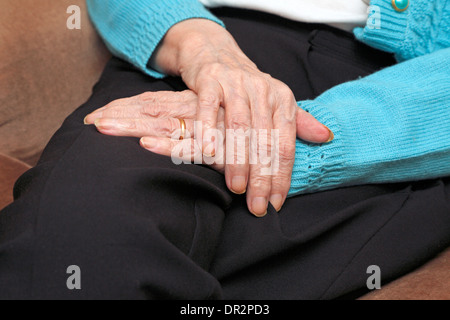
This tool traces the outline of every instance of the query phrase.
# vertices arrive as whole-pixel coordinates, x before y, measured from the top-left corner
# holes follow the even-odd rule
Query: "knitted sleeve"
[[[147,63],[154,51],[169,29],[177,23],[192,18],[202,18],[211,20],[223,25],[221,21],[213,15],[197,0],[116,0],[86,0],[91,20],[111,52],[115,55],[129,62],[150,76],[161,79],[164,75],[147,67]]]
[[[402,61],[427,54],[445,48],[450,47],[450,0],[411,0],[408,9],[402,12],[398,12],[393,9],[392,0],[371,0],[371,5],[369,9],[369,18],[365,28],[356,28],[354,31],[355,36],[364,43],[386,52],[394,53],[398,61]]]
[[[330,128],[335,134],[335,140],[328,144],[315,145],[297,141],[296,156],[291,186],[290,195],[319,191],[344,186],[377,183],[388,183],[436,178],[450,175],[450,47],[393,66],[362,79],[340,85],[331,89],[312,101],[303,101],[300,106]]]

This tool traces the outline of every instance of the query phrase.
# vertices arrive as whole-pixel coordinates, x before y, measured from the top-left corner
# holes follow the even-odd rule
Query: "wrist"
[[[212,21],[204,19],[190,19],[181,22],[175,25],[169,30],[152,57],[150,64],[153,68],[164,73],[176,76],[180,76],[189,69],[203,63],[214,62],[213,60],[217,58],[219,52],[227,51],[236,54],[243,54],[236,43],[233,38],[224,27]]]

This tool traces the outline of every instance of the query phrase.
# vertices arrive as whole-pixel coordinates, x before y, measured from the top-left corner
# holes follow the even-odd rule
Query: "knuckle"
[[[177,119],[173,118],[169,118],[168,120],[167,118],[167,122],[163,122],[166,124],[159,127],[160,133],[164,136],[171,137],[175,135],[176,133],[180,133],[181,128],[180,121]]]
[[[279,126],[285,128],[292,128],[292,130],[296,130],[294,129],[296,122],[296,117],[298,109],[297,105],[295,101],[295,98],[292,98],[292,100],[288,99],[283,101],[284,100],[281,100],[278,106],[278,110],[276,112],[276,118],[278,122],[279,120]]]
[[[215,80],[222,74],[226,71],[226,66],[223,64],[219,62],[211,62],[213,63],[208,63],[204,64],[199,68],[197,81],[213,81]]]
[[[225,66],[223,63],[219,62],[213,62],[203,67],[203,71],[211,75],[217,75],[221,73],[225,68]]]
[[[258,93],[263,95],[266,96],[270,92],[271,86],[269,83],[269,82],[265,76],[261,77],[259,76],[253,79],[253,84],[255,87]]]
[[[292,91],[287,85],[283,83],[278,81],[278,86],[277,90],[281,95],[286,97],[290,99],[293,99],[294,96]]]
[[[157,101],[157,97],[154,92],[145,92],[140,95],[139,94],[139,98],[142,102],[147,103],[153,103]]]
[[[203,134],[212,133],[207,130],[211,130],[216,129],[216,123],[214,121],[210,120],[206,119],[208,120],[200,120],[203,128]]]
[[[267,115],[262,114],[258,114],[255,118],[256,125],[254,126],[258,129],[269,129],[273,127],[273,118]],[[262,134],[265,132],[261,131],[260,134]]]
[[[249,130],[251,126],[247,118],[244,114],[235,114],[231,116],[227,122],[228,126],[228,129],[237,130],[242,129],[245,131]]]
[[[258,174],[252,174],[250,178],[250,184],[252,188],[257,189],[260,191],[266,191],[270,190],[271,186],[271,177]]]
[[[291,172],[285,169],[280,169],[277,174],[273,177],[272,182],[272,191],[279,191],[282,193],[286,193],[289,191],[291,178]]]
[[[284,104],[295,104],[295,97],[292,91],[289,86],[282,82],[278,80],[274,79],[275,83],[276,90],[278,97],[283,103]]]
[[[123,123],[123,127],[127,129],[128,131],[135,132],[138,130],[139,126],[136,120],[129,120],[131,121],[126,121]]]
[[[279,154],[280,162],[285,163],[290,163],[294,161],[295,161],[295,156],[296,148],[295,144],[286,143],[282,143],[279,147]]]
[[[246,92],[242,90],[238,90],[232,87],[229,91],[226,96],[226,100],[227,104],[237,106],[242,106],[247,105],[249,104],[247,96],[248,96]]]
[[[195,119],[196,129],[209,130],[207,129],[215,128],[216,122],[214,119],[215,118],[210,118],[210,117],[206,115],[202,115]]]
[[[280,156],[284,157],[287,160],[294,160],[295,158],[296,147],[295,144],[290,144],[284,143],[280,145]]]
[[[276,174],[276,175],[273,176],[272,181],[272,186],[278,190],[285,188],[289,188],[290,186],[288,183],[290,182],[291,178],[292,171],[289,169],[285,167],[281,167]]]
[[[163,116],[164,112],[164,108],[162,108],[160,103],[159,103],[155,100],[154,102],[148,103],[148,102],[143,105],[143,113],[150,116],[155,117],[159,117]]]
[[[220,100],[218,96],[213,94],[206,94],[208,95],[203,95],[200,97],[199,98],[199,105],[204,108],[211,108],[215,110],[218,110],[220,106]]]

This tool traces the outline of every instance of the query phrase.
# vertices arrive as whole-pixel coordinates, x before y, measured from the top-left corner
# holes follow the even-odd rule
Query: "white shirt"
[[[368,16],[368,4],[370,0],[199,0],[207,7],[215,7],[224,6],[233,7],[256,10],[275,14],[292,20],[313,23],[322,23],[331,25],[345,30],[350,31],[357,26],[365,26]]]

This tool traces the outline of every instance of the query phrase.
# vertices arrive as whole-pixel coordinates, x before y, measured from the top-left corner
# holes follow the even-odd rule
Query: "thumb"
[[[297,127],[297,137],[305,141],[313,143],[326,143],[331,142],[334,138],[334,134],[329,128],[322,124],[309,113],[299,108],[297,115],[296,123]]]

